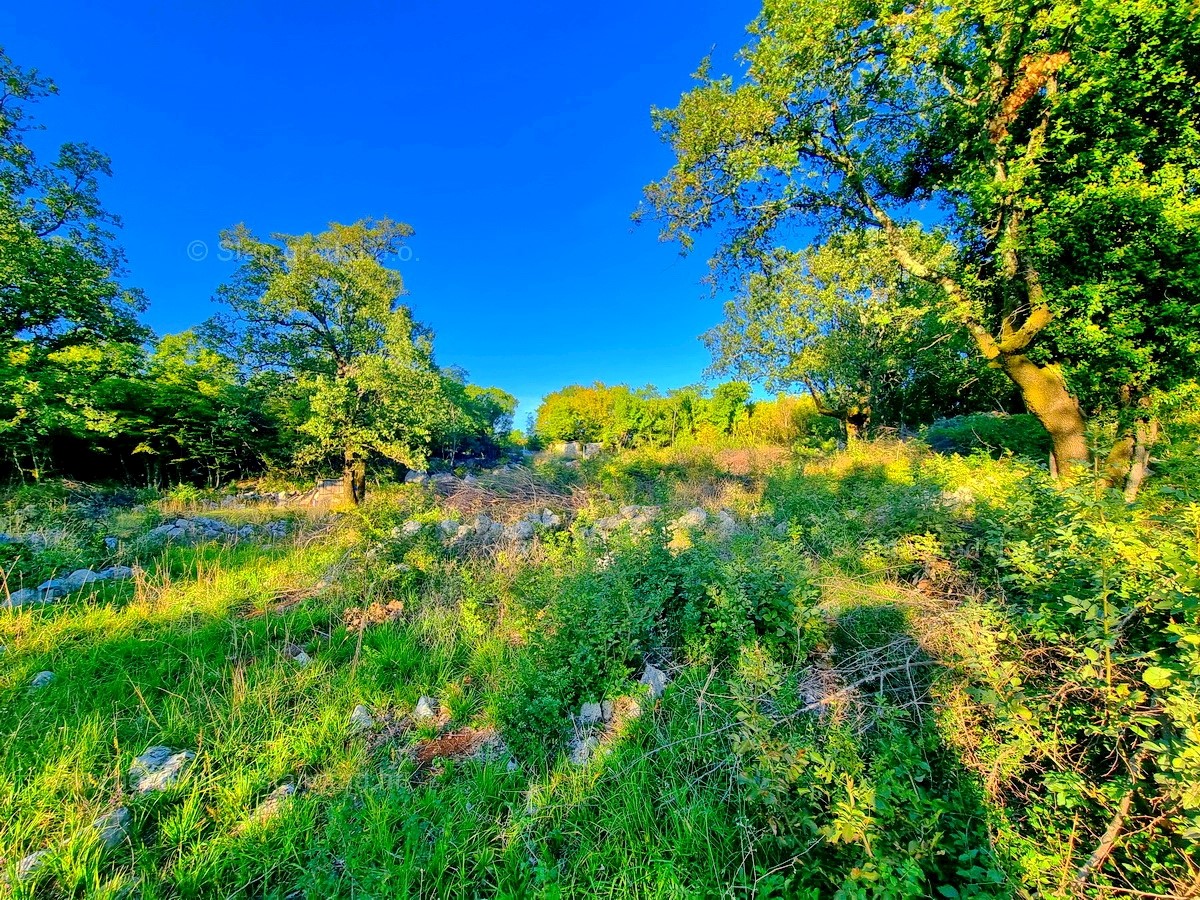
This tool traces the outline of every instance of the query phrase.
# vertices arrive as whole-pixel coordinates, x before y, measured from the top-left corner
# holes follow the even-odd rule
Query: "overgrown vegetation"
[[[577,489],[464,486],[500,522],[543,504],[557,508],[561,524],[536,526],[528,542],[495,541],[471,523],[464,497],[413,484],[381,491],[354,516],[300,518],[286,540],[157,548],[134,539],[180,500],[72,493],[38,497],[45,521],[67,531],[58,544],[10,544],[10,590],[59,568],[120,560],[144,568],[135,581],[8,613],[0,623],[5,824],[0,829],[15,894],[117,896],[136,884],[142,896],[424,895],[641,896],[1066,896],[1114,888],[1185,897],[1200,872],[1193,848],[1200,823],[1197,669],[1200,644],[1200,510],[1193,482],[1162,479],[1137,508],[1089,484],[1063,492],[1036,465],[1013,458],[939,456],[912,444],[876,443],[802,463],[765,451],[644,450],[590,462]],[[195,765],[161,795],[129,791],[130,760],[157,744],[196,751]],[[130,830],[115,849],[102,851],[90,822],[118,804],[132,810]],[[581,708],[595,701],[618,710],[581,755]],[[10,531],[32,527],[29,492],[10,501]],[[638,680],[649,664],[671,676],[657,701]],[[259,806],[281,783],[298,789],[269,819]],[[50,851],[32,877],[16,881],[18,861],[38,850]],[[280,514],[263,508],[206,513],[259,519]],[[349,715],[363,703],[374,724],[355,732]],[[122,528],[127,536],[111,553],[98,537]],[[414,714],[425,695],[441,708],[432,719]],[[700,503],[711,514],[705,524],[681,514]],[[49,687],[28,688],[37,671],[55,672]],[[437,523],[465,519],[465,535]]]
[[[598,383],[550,392],[525,435],[511,432],[516,399],[436,360],[433,331],[413,318],[395,262],[413,228],[385,218],[265,238],[240,225],[221,237],[240,268],[217,293],[226,313],[179,335],[151,336],[98,193],[109,160],[89,146],[67,143],[49,165],[33,152],[29,107],[55,86],[0,54],[0,455],[11,478],[0,505],[0,891],[15,897],[755,897],[1200,897],[1200,421],[1196,420],[1200,266],[1200,16],[1181,0],[896,5],[829,0],[765,0],[736,78],[699,71],[697,86],[655,119],[676,163],[646,194],[666,233],[685,248],[716,227],[715,286],[733,290],[724,321],[706,335],[716,376],[750,379],[664,391]],[[751,381],[781,393],[761,401]]]

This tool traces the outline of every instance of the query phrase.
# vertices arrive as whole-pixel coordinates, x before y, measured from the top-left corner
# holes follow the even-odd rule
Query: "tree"
[[[70,344],[106,340],[141,340],[145,335],[135,316],[145,306],[141,294],[121,286],[118,279],[124,272],[124,256],[113,240],[113,231],[120,221],[103,209],[98,196],[100,177],[111,175],[109,157],[83,143],[64,143],[53,163],[41,163],[26,139],[34,125],[27,106],[58,92],[55,84],[33,70],[23,71],[0,48],[0,339],[8,349],[16,340],[31,340],[47,352]]]
[[[987,403],[997,384],[969,360],[966,331],[942,321],[936,288],[905,275],[878,234],[836,234],[824,244],[796,252],[779,248],[763,264],[763,271],[747,275],[737,296],[726,304],[725,320],[704,337],[713,355],[713,370],[765,382],[769,390],[807,389],[821,414],[840,419],[851,441],[873,420],[899,426],[928,422],[941,415],[972,411]]]
[[[256,237],[243,225],[222,233],[222,244],[242,261],[233,281],[219,289],[217,298],[228,305],[232,314],[213,322],[209,332],[236,347],[250,366],[290,373],[305,396],[308,404],[297,431],[309,440],[301,455],[303,462],[319,463],[336,456],[342,465],[347,500],[356,504],[365,498],[367,463],[376,454],[408,467],[423,466],[434,435],[451,412],[440,371],[433,361],[432,332],[414,321],[410,310],[399,302],[404,290],[400,273],[384,264],[413,232],[410,226],[388,220],[365,220],[349,225],[333,223],[323,234],[273,235],[269,241]]]
[[[906,274],[938,287],[943,315],[966,329],[981,356],[1012,379],[1027,407],[1050,431],[1059,472],[1088,461],[1087,416],[1110,411],[1128,423],[1197,373],[1200,269],[1200,23],[1183,0],[1036,0],[978,0],[917,6],[894,0],[766,0],[743,53],[744,78],[712,78],[704,65],[697,86],[673,109],[655,111],[656,126],[677,158],[666,178],[646,188],[650,205],[686,251],[701,230],[725,227],[715,263],[724,274],[757,269],[797,229],[814,227],[818,235],[877,230]]]

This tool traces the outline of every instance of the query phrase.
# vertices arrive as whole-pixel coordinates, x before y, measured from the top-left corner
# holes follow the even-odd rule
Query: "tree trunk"
[[[850,407],[842,416],[845,428],[848,447],[862,438],[870,422],[870,407]]]
[[[1151,452],[1159,437],[1159,423],[1157,419],[1152,419],[1148,422],[1139,420],[1136,426],[1130,468],[1125,482],[1124,495],[1126,502],[1131,503],[1135,501],[1145,479],[1149,474],[1149,467]]]
[[[1085,421],[1077,400],[1071,395],[1059,370],[1052,366],[1039,366],[1022,354],[1005,354],[996,362],[1017,386],[1028,411],[1038,419],[1051,436],[1054,467],[1059,476],[1070,476],[1087,467],[1090,455],[1087,442]]]
[[[362,503],[366,495],[366,461],[360,456],[350,451],[346,451],[345,456],[343,486],[345,501],[357,506]]]

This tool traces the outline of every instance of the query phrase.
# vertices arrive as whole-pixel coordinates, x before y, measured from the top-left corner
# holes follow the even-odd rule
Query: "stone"
[[[294,644],[289,644],[285,649],[285,655],[298,665],[303,666],[310,664],[312,660],[310,656],[306,653],[304,649]]]
[[[119,543],[118,538],[112,536],[104,537],[104,544],[107,550],[111,552],[116,550]]]
[[[604,718],[603,713],[602,704],[597,702],[591,702],[582,704],[577,720],[581,724],[587,725],[594,724],[600,721]]]
[[[734,516],[727,510],[721,509],[716,516],[716,526],[721,536],[727,538],[732,536],[738,529],[738,523]]]
[[[98,840],[102,847],[106,850],[111,850],[118,846],[127,839],[131,821],[130,811],[125,807],[119,807],[99,817],[92,824],[92,828],[96,831]]]
[[[104,580],[101,576],[89,569],[78,569],[73,572],[67,577],[66,582],[72,586],[72,589],[77,589],[92,582]]]
[[[408,520],[401,527],[401,534],[406,537],[413,537],[420,533],[423,527],[421,522],[414,520]]]
[[[171,527],[166,533],[166,537],[169,539],[175,539],[187,536],[187,529],[176,525]]]
[[[695,507],[684,514],[674,521],[673,527],[678,528],[701,528],[708,522],[708,514],[702,507]]]
[[[359,704],[354,709],[350,717],[350,729],[352,733],[359,734],[371,731],[375,728],[375,720],[365,705]]]
[[[781,537],[787,537],[790,532],[790,526],[788,522],[784,521],[777,524],[774,528],[774,533]]]
[[[53,596],[61,596],[70,592],[73,588],[72,584],[64,579],[50,579],[38,586],[38,591]]]
[[[152,538],[167,538],[176,527],[172,524],[163,524],[151,530],[147,533],[147,537]]]
[[[20,860],[16,868],[16,877],[19,882],[24,882],[34,877],[39,869],[47,862],[50,856],[50,850],[32,852]]]
[[[419,698],[414,710],[414,717],[419,720],[424,719],[436,718],[439,710],[439,706],[437,700],[428,696],[423,696]]]
[[[456,538],[461,539],[477,533],[475,527],[470,525],[462,525],[457,528]]]
[[[0,604],[0,607],[16,608],[30,604],[44,604],[52,601],[55,597],[30,588],[25,588],[12,593],[7,600]]]
[[[296,786],[290,783],[285,783],[274,790],[257,806],[251,815],[249,821],[254,824],[262,824],[272,819],[279,814],[285,805],[296,792]]]
[[[652,699],[658,698],[663,692],[669,680],[667,675],[661,670],[651,665],[647,665],[646,669],[640,679],[640,683],[648,686],[649,690],[649,694]]]
[[[611,722],[614,714],[614,704],[610,701],[603,701],[601,704],[601,720],[605,722]]]
[[[134,577],[134,570],[130,567],[121,565],[117,565],[102,570],[96,574],[101,578],[105,580],[127,580]]]
[[[253,536],[254,530],[252,525],[247,524],[242,526],[236,531],[236,535],[240,538],[248,538]]]
[[[146,793],[162,791],[177,783],[195,758],[195,753],[188,750],[176,751],[166,746],[155,746],[148,749],[134,760],[130,770],[130,781],[133,790],[138,793]]]
[[[586,765],[592,757],[599,744],[598,738],[589,735],[588,737],[572,741],[570,745],[570,761],[573,765],[580,766]]]
[[[173,523],[176,528],[186,529],[190,528],[192,524],[191,520],[184,518],[179,518]]]
[[[452,520],[443,520],[438,524],[438,528],[442,533],[445,536],[449,537],[457,534],[459,527],[458,523]]]
[[[50,671],[43,671],[38,673],[31,679],[30,688],[36,690],[44,688],[51,684],[55,678],[55,674]]]
[[[604,446],[600,443],[586,443],[583,447],[583,455],[585,459],[590,459],[598,455],[602,450]]]
[[[481,537],[486,536],[491,532],[493,521],[490,517],[485,514],[481,514],[476,517],[474,524],[474,529],[476,534]]]
[[[518,540],[526,541],[532,539],[535,534],[535,529],[533,523],[526,521],[521,521],[516,523],[512,528],[512,534]]]
[[[419,471],[410,471],[405,475],[404,483],[409,484],[415,483],[418,484],[424,483],[429,480],[429,476],[427,472]]]

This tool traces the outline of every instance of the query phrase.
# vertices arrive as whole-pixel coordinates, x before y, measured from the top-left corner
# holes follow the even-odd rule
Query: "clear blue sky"
[[[107,207],[121,216],[131,278],[151,299],[147,323],[161,334],[181,330],[210,316],[212,291],[234,268],[216,257],[218,230],[242,221],[260,233],[318,231],[327,222],[386,215],[415,226],[411,260],[401,265],[416,316],[436,329],[439,361],[464,366],[476,383],[501,386],[521,399],[520,423],[546,392],[569,383],[599,380],[674,387],[697,381],[708,359],[696,336],[720,319],[721,309],[702,285],[703,255],[681,261],[674,245],[659,244],[654,223],[634,227],[629,220],[645,184],[665,172],[671,156],[651,129],[649,107],[672,105],[690,85],[690,74],[712,49],[718,69],[728,71],[758,5],[747,0],[623,0],[608,4],[522,3],[86,2],[55,2],[0,5],[0,40],[14,61],[53,77],[62,91],[35,110],[54,141],[85,140],[112,156],[114,177],[102,188]]]

